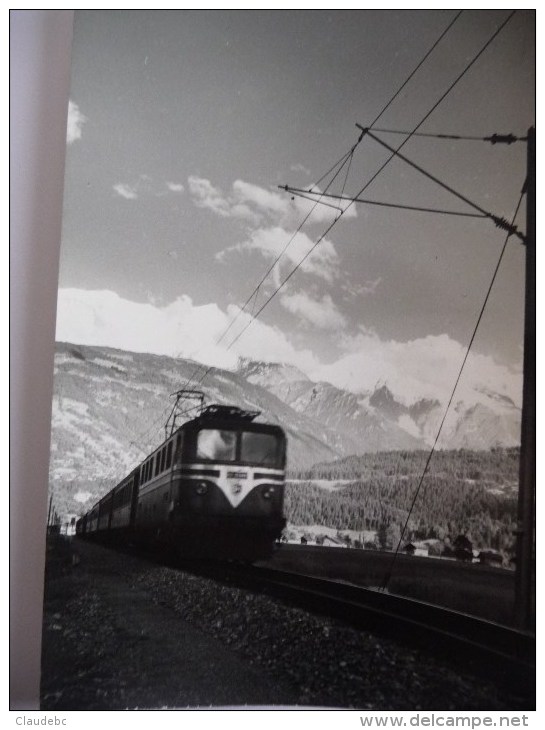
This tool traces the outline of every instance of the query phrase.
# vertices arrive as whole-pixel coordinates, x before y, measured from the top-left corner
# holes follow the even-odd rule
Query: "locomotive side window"
[[[155,475],[156,477],[159,473],[160,467],[160,453],[157,453],[155,459]]]
[[[170,468],[172,461],[172,446],[173,442],[171,440],[168,444],[167,450],[166,463],[166,469]]]
[[[201,458],[216,461],[235,461],[236,457],[236,448],[237,434],[235,431],[231,431],[212,429],[202,429],[197,436],[197,458]]]
[[[241,461],[257,465],[270,466],[276,465],[280,459],[280,441],[277,436],[272,434],[255,432],[243,432],[241,435]]]
[[[166,451],[166,447],[164,447],[161,452],[161,472],[164,471],[165,467]]]

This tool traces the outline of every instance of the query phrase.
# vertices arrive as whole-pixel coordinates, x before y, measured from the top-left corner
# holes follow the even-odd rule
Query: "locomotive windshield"
[[[280,442],[277,436],[268,433],[248,432],[241,433],[241,461],[266,466],[273,466],[279,461],[280,453]]]
[[[214,461],[222,461],[237,462],[265,466],[281,466],[282,452],[281,439],[278,435],[253,431],[240,431],[206,428],[200,430],[197,435],[196,458]]]
[[[237,433],[233,431],[213,429],[204,429],[198,432],[197,443],[197,458],[202,458],[217,461],[236,461],[236,439]]]

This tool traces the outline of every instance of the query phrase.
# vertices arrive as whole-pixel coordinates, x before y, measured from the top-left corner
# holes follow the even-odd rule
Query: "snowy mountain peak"
[[[396,400],[386,384],[384,384],[376,389],[369,397],[369,403],[373,408],[381,410],[386,416],[397,419],[401,415],[407,411],[407,408]]]
[[[352,442],[355,453],[378,450],[425,448],[434,442],[446,405],[436,398],[421,396],[408,402],[384,379],[379,379],[373,389],[361,396],[323,381],[314,382],[298,369],[290,365],[241,360],[238,373],[249,381],[267,389],[297,412],[310,416],[338,434],[344,440],[346,449]],[[520,410],[509,397],[484,386],[464,390],[454,402],[443,426],[440,443],[440,448],[466,448],[487,449],[498,445],[517,446],[519,442],[520,422]]]
[[[256,384],[267,386],[281,383],[304,381],[310,382],[308,376],[295,366],[287,363],[257,361],[241,357],[238,362],[238,366],[236,372],[250,382]]]

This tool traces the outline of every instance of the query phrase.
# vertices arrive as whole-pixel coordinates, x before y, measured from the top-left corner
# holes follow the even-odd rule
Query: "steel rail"
[[[250,573],[253,577],[269,584],[281,586],[318,597],[332,599],[340,603],[358,608],[362,610],[381,614],[415,627],[424,627],[429,630],[469,643],[473,646],[485,648],[489,651],[526,663],[533,654],[535,646],[535,635],[530,632],[517,629],[494,622],[418,600],[404,597],[340,581],[273,569],[252,566]],[[535,658],[530,664],[535,667]]]
[[[260,592],[301,607],[310,613],[329,616],[362,630],[374,633],[406,645],[411,645],[427,654],[437,655],[466,674],[495,681],[513,702],[513,709],[535,709],[536,693],[536,649],[534,633],[421,601],[392,594],[347,582],[258,565],[218,561],[189,560],[178,556],[165,560],[165,553],[136,550],[132,548],[128,551],[145,559],[234,587]]]
[[[330,579],[259,566],[233,566],[226,570],[225,564],[222,569],[214,568],[208,574],[218,580],[228,580],[252,589],[259,589],[269,594],[300,605],[310,612],[328,615],[363,629],[381,634],[447,657],[452,662],[487,678],[495,678],[528,703],[535,703],[535,634],[425,602]]]
[[[303,604],[311,612],[328,614],[370,630],[375,630],[407,640],[424,640],[425,648],[454,650],[464,653],[470,653],[475,660],[488,660],[511,671],[522,670],[524,674],[535,672],[536,638],[534,632],[517,628],[413,598],[406,597],[359,585],[340,579],[324,578],[293,571],[243,563],[185,559],[178,556],[166,560],[163,551],[138,550],[133,547],[128,551],[145,559],[232,585],[267,591],[283,598]]]

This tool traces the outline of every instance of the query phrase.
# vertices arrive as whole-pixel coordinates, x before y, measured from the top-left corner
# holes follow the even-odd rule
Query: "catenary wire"
[[[506,236],[500,253],[486,294],[470,339],[453,388],[436,435],[434,442],[427,458],[426,463],[415,492],[393,557],[388,570],[386,574],[381,589],[385,590],[391,577],[400,547],[421,488],[431,460],[434,453],[455,394],[486,307],[503,258],[509,239],[512,234],[509,231]],[[512,218],[513,222],[516,218],[525,193],[524,187]]]
[[[339,214],[288,275],[273,292],[260,308],[253,319],[249,321],[239,334],[235,337],[227,348],[230,349],[248,328],[253,321],[258,318],[260,314],[295,273],[314,250],[351,206],[355,202],[355,198],[360,197],[361,195],[379,175],[404,145],[408,142],[411,137],[430,116],[463,77],[480,57],[516,13],[515,9],[507,17],[461,72],[422,119],[415,127],[413,131],[399,146],[381,166],[344,209]]]
[[[371,124],[372,127],[383,115],[418,71],[440,42],[463,13],[463,10],[459,10],[456,14],[423,57],[413,70],[384,106]],[[321,177],[314,186],[319,185],[328,175],[334,168],[332,168]]]
[[[246,309],[250,301],[254,299],[254,310],[256,304],[257,294],[262,285],[273,270],[304,225],[314,211],[321,199],[317,200],[313,200],[314,204],[296,230],[288,240],[285,246],[273,262],[269,267],[243,305],[220,336],[215,342],[215,346],[219,345],[226,336],[238,319]],[[326,193],[342,170],[344,166],[353,154],[355,149],[360,143],[363,135],[360,135],[358,141],[351,147],[349,151],[342,156],[329,171],[330,172],[338,166],[338,169],[333,177],[326,187],[325,191]],[[198,376],[199,372],[204,366],[200,364],[182,387],[187,388],[194,380]],[[200,383],[213,367],[209,367],[205,372],[198,382]]]
[[[324,197],[335,199],[357,202],[372,205],[425,212],[464,217],[479,218],[487,218],[487,213],[473,213],[432,208],[392,203],[359,198],[352,198],[349,196],[342,196],[331,194],[324,194]],[[290,187],[287,187],[287,192],[312,200],[315,198],[309,198],[309,191]],[[322,205],[326,204],[322,201],[320,201]],[[284,185],[282,189],[286,189]]]
[[[439,139],[466,141],[482,141],[489,142],[493,144],[511,144],[517,142],[527,142],[527,136],[518,136],[511,133],[504,135],[495,133],[488,136],[480,136],[462,135],[438,133],[415,132],[412,136]],[[374,127],[374,122],[369,127],[370,131],[389,134],[400,135],[405,136],[411,134],[409,131],[394,130]]]
[[[375,118],[371,125],[375,124],[383,115],[414,76],[462,14],[464,10],[459,10],[447,26],[406,79],[391,97]],[[357,146],[363,140],[361,135],[355,145],[310,188],[316,187],[342,162],[339,172],[348,159],[349,163],[341,194],[343,194],[355,150]],[[267,272],[257,287],[259,287],[279,260],[293,239],[293,237],[274,263]],[[326,196],[327,190],[331,185],[335,178],[333,178],[328,185],[323,194],[318,192],[313,194],[318,194]],[[307,216],[298,230],[305,224]]]
[[[478,211],[491,220],[499,227],[505,229],[509,226],[509,232],[519,238],[524,242],[525,238],[513,225],[508,223],[502,218],[489,212],[460,193],[455,190],[450,186],[443,182],[416,163],[400,153],[399,148],[395,150],[382,140],[368,131],[368,135],[374,140],[426,177],[461,200],[474,209]]]
[[[377,122],[421,67],[462,14],[463,10],[459,10],[456,14],[410,74],[407,78],[390,98],[375,118],[372,124]],[[257,297],[257,292],[264,281],[276,265],[287,249],[293,240],[296,234],[294,234],[290,239],[283,250],[261,280],[248,299],[233,321],[229,325],[218,342],[219,343],[231,328],[235,321],[245,308],[254,295]],[[356,144],[311,187],[317,187],[340,163],[341,166],[335,175],[337,175],[349,158],[351,163],[355,149],[363,139],[361,134]],[[212,368],[210,366],[197,382],[201,383]],[[310,215],[308,214],[296,232],[300,231],[302,227]],[[190,383],[197,374],[199,369],[197,369],[194,374],[186,383]],[[325,193],[329,189],[335,178],[332,179],[326,188]],[[263,306],[254,317],[252,311],[252,320],[262,311]],[[236,337],[228,348],[229,349],[239,337]],[[317,200],[311,212],[312,212],[320,200]],[[249,325],[247,325],[240,334],[246,330]],[[343,188],[346,183],[347,176]]]

